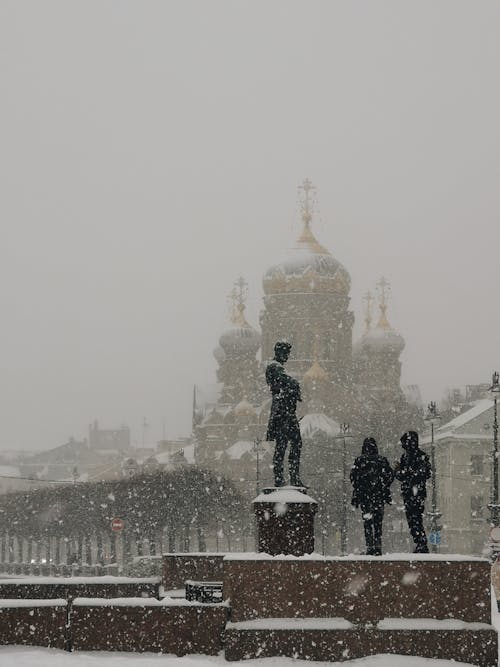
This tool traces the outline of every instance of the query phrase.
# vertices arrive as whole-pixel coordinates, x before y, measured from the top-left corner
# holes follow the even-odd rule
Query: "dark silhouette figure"
[[[283,465],[284,457],[288,443],[290,443],[289,460],[290,485],[295,486],[304,486],[299,475],[300,456],[302,443],[299,425],[296,415],[297,402],[301,401],[300,384],[285,372],[283,364],[288,360],[292,344],[284,341],[278,341],[274,347],[274,358],[268,365],[266,369],[266,381],[270,388],[272,395],[272,402],[267,434],[267,441],[275,441],[275,450],[273,460],[273,469],[276,487],[284,486]]]
[[[390,487],[394,478],[394,473],[387,459],[378,454],[378,448],[375,439],[370,437],[365,439],[363,443],[361,456],[356,458],[350,476],[353,489],[352,504],[356,507],[360,507],[364,523],[366,550],[367,555],[382,555],[382,525],[384,513],[384,505],[392,502]]]
[[[415,553],[429,553],[426,535],[423,523],[423,516],[426,494],[426,481],[431,477],[431,467],[429,459],[426,453],[419,449],[419,440],[418,433],[414,431],[408,431],[401,436],[400,441],[405,452],[401,457],[400,463],[396,465],[395,476],[401,483],[401,493],[403,498],[409,529],[415,544]]]

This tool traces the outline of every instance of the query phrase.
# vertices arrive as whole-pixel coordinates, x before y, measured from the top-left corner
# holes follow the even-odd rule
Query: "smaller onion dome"
[[[392,328],[387,318],[387,296],[386,291],[390,284],[382,277],[377,285],[380,291],[379,305],[380,313],[379,320],[375,328],[371,329],[371,312],[370,308],[372,299],[370,292],[367,292],[364,298],[367,304],[367,309],[365,317],[366,329],[365,333],[359,341],[357,341],[353,347],[353,356],[361,356],[364,352],[387,353],[399,356],[404,348],[405,344],[404,338]]]
[[[159,462],[157,458],[153,455],[144,460],[142,467],[147,470],[155,469],[159,466]]]
[[[386,313],[387,307],[385,303],[380,303],[380,318],[375,328],[367,332],[362,338],[356,348],[356,352],[366,349],[375,352],[387,352],[399,356],[405,347],[405,340],[400,334],[393,329],[388,321]]]
[[[338,423],[323,413],[311,413],[305,415],[300,422],[300,429],[302,437],[306,439],[311,438],[320,433],[324,434],[328,437],[333,438],[339,435],[340,427]]]
[[[245,398],[237,404],[234,410],[235,417],[256,417],[257,413],[254,407],[250,404],[246,398]]]
[[[258,350],[261,343],[261,336],[246,320],[244,314],[245,304],[241,302],[234,305],[231,320],[234,326],[223,333],[219,340],[220,346],[226,356],[241,356],[239,355],[254,357]]]
[[[244,355],[255,356],[259,348],[261,341],[261,337],[259,333],[249,325],[227,329],[221,336],[219,340],[220,346],[226,356],[233,356]]]
[[[326,382],[330,379],[327,373],[318,362],[316,359],[312,365],[304,375],[303,379],[304,383],[313,383]]]
[[[403,337],[393,329],[384,329],[377,327],[368,334],[364,336],[361,342],[362,347],[381,352],[385,351],[399,356],[405,347],[405,342]]]
[[[318,242],[311,229],[312,215],[311,202],[309,192],[315,189],[307,178],[300,189],[304,191],[304,199],[302,207],[302,218],[303,226],[302,231],[293,248],[289,250],[279,263],[272,266],[265,273],[263,279],[263,287],[266,295],[295,292],[302,293],[318,292],[335,293],[346,296],[350,290],[350,275],[338,260],[334,258],[328,250]]]

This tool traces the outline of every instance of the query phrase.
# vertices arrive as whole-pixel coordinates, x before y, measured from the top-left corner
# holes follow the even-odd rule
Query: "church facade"
[[[303,439],[325,443],[316,449],[304,446],[303,463],[312,473],[325,467],[334,475],[339,469],[338,444],[341,424],[350,424],[349,461],[356,455],[361,436],[372,435],[383,445],[396,440],[403,430],[420,427],[420,410],[406,399],[401,388],[401,355],[405,340],[390,326],[387,315],[387,282],[382,279],[378,286],[378,318],[373,325],[371,311],[374,300],[369,293],[366,298],[365,333],[353,344],[354,314],[350,306],[350,276],[348,271],[315,237],[312,227],[312,185],[307,179],[302,186],[302,229],[285,260],[270,267],[263,276],[263,306],[260,317],[260,330],[251,326],[245,318],[245,282],[240,278],[232,292],[233,308],[230,328],[221,335],[214,353],[217,363],[217,393],[210,405],[196,400],[192,411],[196,464],[220,471],[251,495],[257,487],[271,482],[272,445],[264,442],[270,406],[270,395],[264,379],[265,366],[273,357],[273,348],[276,341],[285,339],[292,343],[291,355],[285,369],[301,383],[303,401],[299,410]]]

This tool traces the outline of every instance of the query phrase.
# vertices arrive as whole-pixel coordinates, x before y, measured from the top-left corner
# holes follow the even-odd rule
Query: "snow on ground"
[[[0,650],[0,667],[9,667],[13,665],[17,667],[131,667],[133,661],[137,664],[133,667],[227,667],[227,663],[222,655],[217,657],[193,656],[180,658],[170,655],[165,655],[105,652],[79,652],[69,653],[54,649],[2,646]],[[314,666],[336,667],[458,667],[467,667],[467,663],[458,663],[446,660],[439,660],[391,655],[379,655],[340,663],[322,662],[312,662],[282,658],[271,658],[255,660],[244,660],[241,667],[308,667]]]

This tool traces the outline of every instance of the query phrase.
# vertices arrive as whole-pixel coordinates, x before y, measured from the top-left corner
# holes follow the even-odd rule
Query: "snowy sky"
[[[46,448],[62,443],[69,436],[82,437],[94,417],[110,428],[126,421],[139,442],[143,416],[151,423],[145,440],[159,440],[165,422],[167,436],[189,433],[192,383],[212,382],[216,371],[212,351],[228,321],[226,295],[240,273],[249,281],[248,319],[257,326],[262,294],[260,277],[299,233],[296,186],[307,175],[318,188],[319,218],[313,227],[317,236],[348,269],[352,277],[352,306],[360,323],[362,293],[384,273],[393,286],[389,318],[406,339],[403,382],[420,384],[425,399],[439,399],[445,387],[487,381],[500,363],[498,351],[500,311],[497,303],[500,193],[500,3],[495,0],[378,0],[371,2],[323,0],[114,0],[2,0],[0,7],[0,272],[1,327],[0,448]]]

